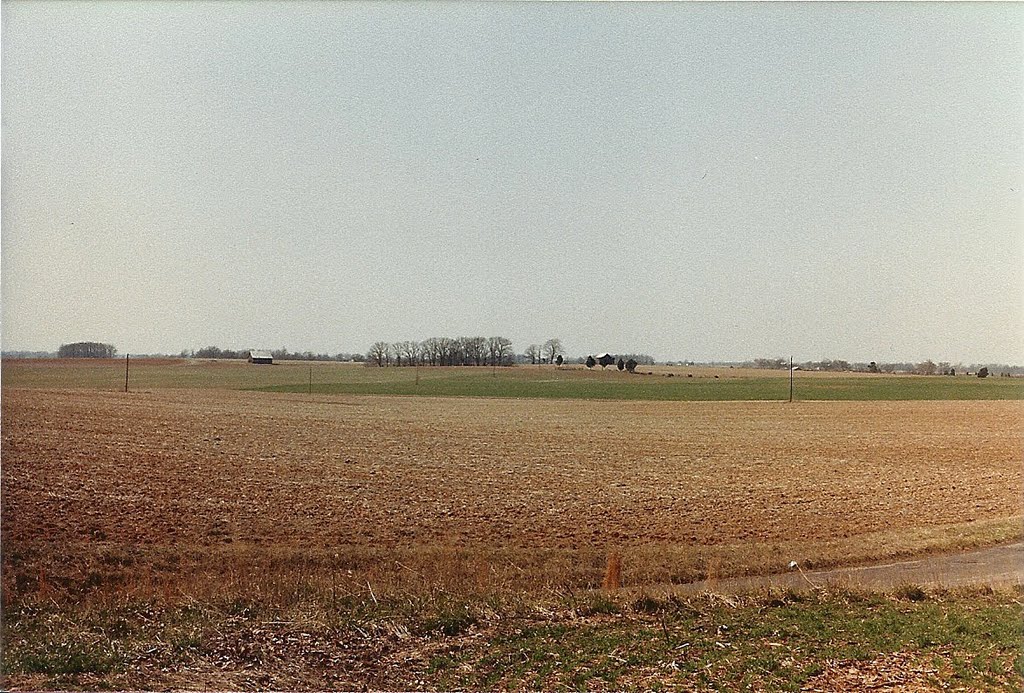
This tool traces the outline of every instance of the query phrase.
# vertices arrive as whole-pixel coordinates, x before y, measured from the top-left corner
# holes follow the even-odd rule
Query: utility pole
[[[129,354],[126,354],[125,380],[125,392],[127,393],[129,390]]]
[[[789,369],[789,402],[792,403],[793,401],[794,385],[794,381],[793,358],[791,354]]]
[[[309,368],[309,383],[308,394],[311,395],[312,393],[312,365],[310,365]]]

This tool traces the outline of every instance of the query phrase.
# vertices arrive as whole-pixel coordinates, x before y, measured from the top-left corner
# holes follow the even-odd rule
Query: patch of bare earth
[[[264,393],[184,390],[137,393],[5,389],[3,397],[3,542],[7,547],[58,546],[67,554],[113,546],[205,553],[368,551],[405,556],[420,550],[429,553],[492,551],[541,557],[548,564],[579,552],[623,549],[626,579],[663,579],[681,553],[715,546],[779,561],[779,545],[810,551],[832,542],[996,521],[1019,515],[1023,489],[1021,402],[617,402],[276,395]],[[485,582],[490,567],[473,566]]]

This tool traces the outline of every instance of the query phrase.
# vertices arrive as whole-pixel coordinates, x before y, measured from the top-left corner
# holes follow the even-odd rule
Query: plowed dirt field
[[[859,557],[851,547],[869,536],[862,558],[921,547],[951,527],[983,526],[1020,516],[1022,492],[1022,402],[623,402],[311,396],[213,390],[163,390],[136,393],[5,389],[3,395],[3,542],[6,547],[58,546],[70,554],[99,546],[211,549],[269,547],[303,551],[440,549],[604,553],[610,550],[634,551],[633,577],[686,579],[686,570],[672,575],[671,563],[700,550],[725,547],[719,555],[747,555],[723,572],[769,570],[797,549],[801,559],[821,565]]]

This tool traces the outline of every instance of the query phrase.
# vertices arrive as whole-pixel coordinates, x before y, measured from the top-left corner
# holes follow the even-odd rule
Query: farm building
[[[273,358],[271,352],[267,350],[253,350],[249,352],[248,362],[254,364],[262,364],[273,365]]]

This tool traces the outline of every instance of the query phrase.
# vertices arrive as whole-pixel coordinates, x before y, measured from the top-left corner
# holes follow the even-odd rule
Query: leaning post
[[[129,354],[126,353],[125,370],[125,392],[127,393],[129,390]]]

